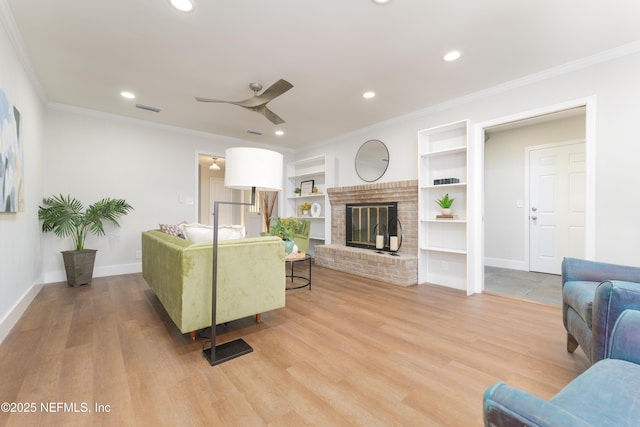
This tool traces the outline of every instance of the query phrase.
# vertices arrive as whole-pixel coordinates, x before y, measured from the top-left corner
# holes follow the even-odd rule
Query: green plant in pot
[[[285,242],[285,252],[292,253],[294,244],[293,236],[302,230],[303,224],[300,220],[290,217],[284,218],[278,217],[272,219],[270,231],[270,235],[281,237]]]
[[[447,193],[435,202],[441,207],[442,215],[451,215],[451,207],[455,199],[449,197],[448,193]]]
[[[79,200],[68,195],[66,197],[62,194],[43,199],[38,211],[38,217],[42,222],[42,232],[52,232],[61,238],[71,237],[74,245],[74,250],[62,251],[67,277],[67,281],[70,286],[78,286],[90,283],[92,279],[96,250],[84,248],[86,237],[90,234],[101,236],[105,235],[105,223],[110,223],[116,227],[120,226],[118,219],[125,215],[134,208],[123,199],[104,198],[85,209],[83,204]]]

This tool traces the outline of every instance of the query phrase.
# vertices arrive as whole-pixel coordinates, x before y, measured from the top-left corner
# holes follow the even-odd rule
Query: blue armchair
[[[488,427],[506,427],[510,426],[549,427],[613,426],[617,427],[638,426],[640,422],[640,357],[640,311],[624,310],[613,328],[605,359],[596,363],[575,379],[549,401],[544,400],[500,382],[490,387],[484,394],[484,424]]]
[[[640,310],[640,268],[584,260],[572,258],[564,258],[562,265],[562,301],[563,322],[567,333],[567,351],[571,353],[580,345],[592,365],[604,358],[613,326],[621,312],[628,308]]]

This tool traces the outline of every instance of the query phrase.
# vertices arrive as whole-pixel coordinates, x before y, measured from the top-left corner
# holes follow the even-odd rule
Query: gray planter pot
[[[62,251],[68,285],[75,287],[91,283],[96,255],[97,250],[90,249],[86,249],[82,251]]]

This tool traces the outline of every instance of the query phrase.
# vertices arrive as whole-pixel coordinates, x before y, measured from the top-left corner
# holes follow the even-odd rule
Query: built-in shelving
[[[419,216],[419,230],[418,283],[436,284],[467,290],[468,260],[469,255],[467,209],[468,200],[467,179],[469,122],[461,121],[455,123],[423,130],[418,133],[419,147],[419,165],[418,174],[419,196],[418,206]],[[439,219],[435,217],[442,213],[436,200],[448,193],[455,200],[452,206],[453,219]],[[460,182],[436,185],[433,181],[454,178]]]
[[[336,178],[335,157],[328,155],[322,155],[288,163],[287,166],[287,176],[285,192],[285,211],[284,216],[307,220],[311,221],[310,251],[313,255],[313,247],[317,244],[331,244],[331,209],[327,189],[336,186]],[[318,192],[304,195],[294,195],[294,189],[301,186],[302,181],[313,180]],[[300,205],[305,203],[312,204],[316,203],[320,204],[320,213],[317,217],[301,215]]]

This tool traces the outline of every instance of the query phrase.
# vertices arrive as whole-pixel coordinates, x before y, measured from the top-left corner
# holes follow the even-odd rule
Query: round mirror
[[[361,179],[368,182],[372,182],[377,180],[383,176],[387,169],[389,162],[389,153],[387,148],[384,143],[378,140],[368,140],[359,149],[356,155],[355,164],[356,172]]]

